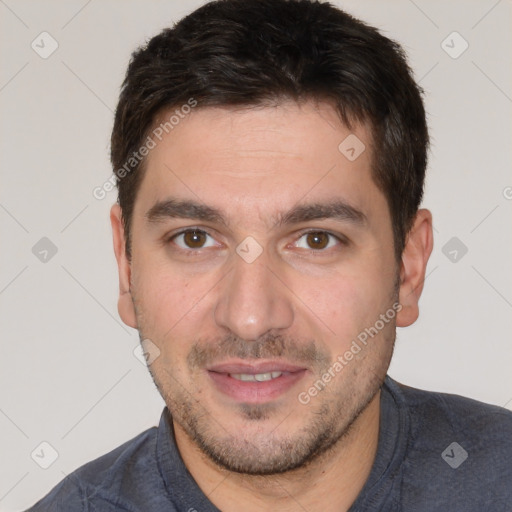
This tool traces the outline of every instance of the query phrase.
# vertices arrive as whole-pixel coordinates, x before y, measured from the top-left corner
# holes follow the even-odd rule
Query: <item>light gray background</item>
[[[117,313],[117,273],[112,247],[108,213],[116,193],[99,202],[91,192],[111,175],[108,154],[113,112],[130,53],[144,41],[203,2],[196,1],[28,1],[0,0],[1,69],[0,74],[1,142],[0,227],[1,231],[0,296],[2,354],[0,361],[0,510],[11,511],[28,507],[76,467],[108,451],[158,422],[163,403],[142,363],[132,354],[139,341],[136,332],[122,324]],[[424,205],[434,212],[435,244],[421,305],[421,318],[414,326],[400,330],[390,376],[412,386],[461,394],[512,409],[512,344],[509,336],[512,328],[511,131],[511,2],[506,0],[410,1],[354,1],[336,2],[404,45],[417,78],[425,90],[432,137],[432,149]],[[43,237],[48,237],[59,251],[45,263],[34,255],[31,248]],[[40,43],[42,31],[48,31],[60,47],[45,60],[30,47],[33,40],[48,50],[50,42]],[[469,249],[453,263],[443,252],[443,246],[455,236]],[[39,464],[52,455],[40,442],[48,442],[59,454],[49,469],[42,469],[30,456],[38,446]],[[470,46],[457,58],[452,58],[464,45],[456,30]]]

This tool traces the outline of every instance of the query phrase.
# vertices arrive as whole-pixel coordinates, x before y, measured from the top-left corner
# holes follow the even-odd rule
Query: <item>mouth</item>
[[[216,365],[207,368],[207,373],[216,389],[223,394],[236,401],[247,403],[264,403],[275,399],[283,395],[305,376],[307,368],[278,361],[266,361],[251,364],[235,362]]]

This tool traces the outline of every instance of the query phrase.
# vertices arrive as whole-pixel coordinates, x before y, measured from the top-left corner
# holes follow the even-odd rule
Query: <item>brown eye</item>
[[[176,235],[172,238],[173,242],[181,248],[184,249],[200,249],[214,246],[215,243],[211,236],[207,233],[201,230],[195,229],[190,229],[182,232]]]
[[[319,250],[324,249],[329,245],[330,237],[328,233],[322,232],[311,232],[306,234],[306,241],[308,246],[313,249]]]
[[[185,233],[184,234],[184,241],[187,246],[191,248],[199,248],[203,246],[206,240],[205,232],[195,231],[190,231]]]
[[[319,252],[329,249],[341,244],[342,242],[339,237],[325,231],[310,231],[302,234],[295,244],[295,246],[301,249],[311,250]]]

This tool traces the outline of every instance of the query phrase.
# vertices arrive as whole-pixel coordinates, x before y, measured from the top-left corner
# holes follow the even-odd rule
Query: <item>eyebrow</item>
[[[287,212],[281,212],[274,219],[276,227],[317,220],[331,219],[356,225],[362,226],[367,223],[367,217],[362,211],[341,200],[336,200],[323,203],[317,203],[301,205],[297,205]],[[228,226],[229,224],[220,210],[195,201],[170,198],[158,202],[148,210],[145,216],[148,221],[152,223],[162,222],[170,218],[181,218],[204,221]]]
[[[279,215],[277,225],[286,225],[317,220],[331,219],[344,222],[348,222],[361,226],[367,223],[367,217],[363,212],[356,208],[341,200],[336,200],[325,203],[316,203],[296,206],[286,213]]]
[[[163,201],[158,202],[146,212],[145,217],[150,222],[160,222],[170,218],[184,218],[211,222],[228,226],[224,217],[218,209],[194,201],[186,200],[179,200],[170,198]]]

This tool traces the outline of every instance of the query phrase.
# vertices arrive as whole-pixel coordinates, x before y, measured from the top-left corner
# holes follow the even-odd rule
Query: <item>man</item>
[[[503,511],[512,509],[512,413],[460,397],[403,387],[387,375],[397,328],[410,325],[418,318],[418,303],[433,242],[431,212],[419,208],[422,196],[428,140],[423,102],[400,47],[368,26],[328,4],[302,0],[223,0],[202,6],[171,29],[166,29],[134,54],[123,85],[112,135],[112,161],[120,197],[110,213],[120,284],[119,313],[126,324],[139,330],[151,374],[167,406],[159,425],[72,473],[31,511],[228,511],[354,511]]]

